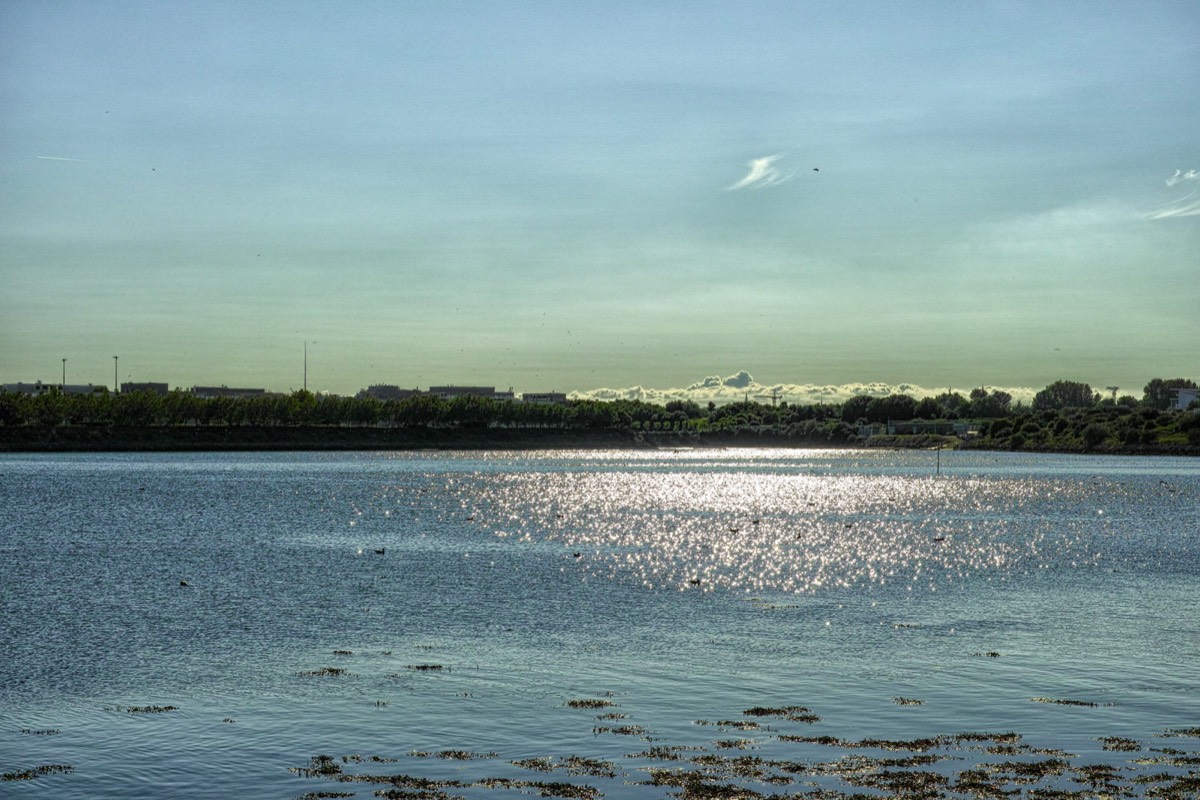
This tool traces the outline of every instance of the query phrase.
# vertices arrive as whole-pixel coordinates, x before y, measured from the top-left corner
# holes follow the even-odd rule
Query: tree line
[[[978,388],[965,395],[953,391],[919,399],[900,393],[881,397],[856,396],[842,403],[776,404],[748,400],[719,406],[680,399],[661,405],[635,400],[572,400],[565,404],[540,404],[463,395],[449,400],[428,394],[397,400],[316,395],[306,391],[246,398],[201,398],[180,390],[162,395],[148,392],[68,394],[53,390],[38,396],[0,392],[0,426],[265,426],[440,428],[540,428],[631,431],[639,434],[767,432],[799,440],[844,443],[857,443],[872,432],[864,427],[908,420],[971,422],[975,443],[1008,449],[1090,449],[1103,444],[1127,447],[1167,443],[1200,445],[1200,413],[1174,414],[1167,411],[1175,388],[1197,388],[1191,379],[1154,379],[1146,385],[1142,398],[1105,396],[1085,383],[1058,380],[1037,393],[1029,407],[1015,402],[1007,392]]]

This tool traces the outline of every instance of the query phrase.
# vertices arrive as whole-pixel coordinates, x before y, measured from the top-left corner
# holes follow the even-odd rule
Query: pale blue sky
[[[372,383],[514,385],[518,391],[679,386],[745,369],[763,384],[912,383],[925,386],[1041,386],[1061,377],[1138,394],[1151,377],[1200,376],[1200,107],[1200,5],[1184,2],[374,3],[4,2],[0,13],[0,381],[59,380],[65,356],[69,383],[112,383],[114,354],[123,380],[300,388],[304,341],[309,340],[309,388],[349,393]]]

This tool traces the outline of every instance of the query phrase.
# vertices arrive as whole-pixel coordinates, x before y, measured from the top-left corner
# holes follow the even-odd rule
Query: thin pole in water
[[[937,462],[936,475],[940,476],[940,458],[941,444],[939,443],[937,447]]]

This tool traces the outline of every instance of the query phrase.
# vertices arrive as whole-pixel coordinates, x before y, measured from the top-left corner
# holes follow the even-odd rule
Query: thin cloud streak
[[[1151,212],[1146,215],[1146,219],[1155,220],[1184,217],[1200,216],[1200,197],[1194,192],[1157,211]]]
[[[83,162],[82,159],[71,158],[65,157],[43,156],[38,155],[34,158],[45,160],[65,161],[72,162]]]
[[[792,173],[784,173],[774,165],[778,161],[783,158],[783,154],[774,154],[751,160],[747,164],[749,171],[742,179],[727,187],[725,191],[733,191],[748,188],[762,188],[783,183],[792,178]]]

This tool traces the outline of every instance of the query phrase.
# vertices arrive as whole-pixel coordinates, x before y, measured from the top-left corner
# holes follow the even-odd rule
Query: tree
[[[32,416],[33,399],[31,395],[15,392],[11,393],[0,391],[0,425],[14,425],[25,424]]]
[[[954,392],[947,392],[941,394],[934,398],[935,402],[941,407],[942,411],[941,417],[945,419],[959,419],[966,410],[968,402],[960,393]]]
[[[895,394],[872,399],[867,408],[866,413],[868,421],[882,423],[892,420],[909,420],[915,418],[916,401],[910,396],[903,394]]]
[[[1009,413],[1012,397],[1009,393],[999,390],[994,390],[989,393],[986,389],[980,388],[972,390],[969,403],[967,407],[967,413],[971,416],[979,418],[993,418],[1005,416]]]
[[[1143,405],[1160,410],[1170,409],[1173,396],[1171,389],[1186,388],[1197,388],[1197,384],[1193,380],[1181,378],[1168,379],[1154,378],[1144,388]]]
[[[1094,422],[1087,425],[1082,432],[1082,438],[1085,448],[1090,450],[1105,440],[1108,436],[1108,430],[1101,424]]]
[[[585,428],[596,429],[615,427],[620,423],[619,411],[613,404],[600,401],[590,400],[586,401],[574,401],[569,408],[570,421],[576,426]]]
[[[1086,383],[1082,383],[1060,380],[1049,385],[1034,396],[1033,407],[1038,410],[1059,409],[1077,407],[1091,407],[1095,401],[1095,396],[1090,386]]]
[[[666,403],[665,410],[669,413],[683,412],[685,418],[698,418],[705,415],[701,408],[695,401],[687,400],[673,400]]]
[[[914,414],[914,418],[929,420],[933,420],[942,418],[943,412],[941,407],[933,397],[926,397],[917,402]]]
[[[848,400],[842,405],[841,418],[845,423],[855,424],[861,419],[865,418],[868,409],[874,399],[869,396],[859,395]]]
[[[464,428],[487,428],[493,415],[493,401],[489,398],[473,395],[461,395],[449,400],[447,415],[450,422]]]

